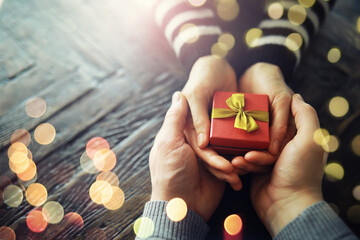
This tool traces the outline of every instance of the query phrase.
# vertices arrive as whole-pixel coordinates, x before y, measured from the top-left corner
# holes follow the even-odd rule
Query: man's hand
[[[319,122],[315,110],[309,105],[304,102],[300,95],[296,94],[293,98],[291,106],[292,114],[294,118],[297,132],[293,139],[286,139],[291,137],[295,132],[288,134],[285,139],[285,142],[289,141],[284,147],[279,156],[271,173],[254,175],[251,190],[251,197],[253,205],[258,215],[273,236],[277,234],[283,227],[298,216],[303,210],[317,202],[322,200],[321,184],[326,160],[326,155],[320,146],[315,143],[313,139],[313,134],[315,130],[319,128]]]
[[[284,80],[280,69],[274,65],[266,63],[257,63],[252,66],[244,73],[239,82],[239,91],[247,93],[265,94],[269,96],[270,104],[270,115],[271,119],[270,134],[270,143],[267,151],[251,151],[246,154],[245,157],[240,157],[233,159],[232,164],[237,168],[243,171],[254,172],[253,169],[263,167],[274,164],[285,135],[287,131],[288,122],[290,110],[291,97],[293,94],[292,90],[288,87]]]
[[[209,173],[198,160],[193,150],[186,142],[184,132],[189,111],[187,102],[182,93],[176,92],[173,96],[172,104],[165,117],[164,123],[156,137],[153,148],[151,149],[149,162],[150,168],[152,187],[151,201],[162,200],[167,201],[177,197],[181,198],[187,203],[188,208],[196,212],[207,221],[211,216],[220,202],[224,191],[224,183]]]

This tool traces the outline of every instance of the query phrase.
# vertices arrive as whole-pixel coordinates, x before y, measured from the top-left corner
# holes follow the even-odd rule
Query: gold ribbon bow
[[[244,111],[243,109],[245,105],[245,101],[244,94],[236,94],[232,94],[232,96],[225,101],[230,109],[214,108],[212,112],[212,118],[227,118],[231,117],[236,116],[234,126],[236,128],[242,129],[248,131],[246,132],[251,132],[257,130],[258,126],[255,120],[257,120],[265,122],[269,122],[269,113],[265,111],[254,110],[252,111]]]

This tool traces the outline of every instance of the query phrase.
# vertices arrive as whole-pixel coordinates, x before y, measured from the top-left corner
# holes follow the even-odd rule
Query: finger
[[[173,95],[172,99],[172,103],[170,107],[165,116],[165,118],[162,126],[159,132],[159,135],[166,137],[176,136],[183,132],[185,126],[188,113],[188,106],[185,98],[181,92],[175,92]]]
[[[185,88],[184,90],[184,94],[186,97],[188,101],[193,121],[193,124],[196,132],[197,138],[197,143],[200,148],[202,148],[208,145],[209,140],[210,122],[208,113],[208,109],[210,100],[210,96],[205,94],[206,93],[189,93]]]
[[[232,160],[232,164],[237,168],[239,168],[247,172],[253,172],[258,173],[267,172],[270,170],[269,166],[262,165],[258,165],[252,162],[246,161],[244,157],[237,157]]]
[[[313,107],[308,104],[304,102],[303,98],[298,94],[293,95],[293,99],[291,107],[292,113],[295,119],[295,123],[297,130],[297,135],[301,135],[308,138],[313,138],[313,132],[319,128],[320,126],[316,111]]]
[[[247,153],[246,153],[244,157],[246,161],[259,165],[268,166],[266,165],[271,165],[275,163],[277,159],[277,156],[271,154],[267,151],[251,151]]]
[[[206,164],[203,165],[208,169],[209,173],[210,172],[219,179],[225,181],[229,183],[235,191],[238,191],[242,189],[242,182],[240,178],[235,172],[230,173],[225,173],[214,168]]]
[[[192,123],[191,119],[189,119],[186,126],[185,131],[185,136],[188,143],[192,148],[195,152],[198,157],[200,158],[207,164],[213,168],[217,169],[225,173],[229,173],[233,172],[233,167],[231,163],[226,159],[220,156],[212,149],[207,147],[208,148],[202,148],[202,149],[197,145],[196,138],[196,134],[194,129]]]
[[[238,175],[244,175],[250,173],[242,169],[234,167],[234,172]]]

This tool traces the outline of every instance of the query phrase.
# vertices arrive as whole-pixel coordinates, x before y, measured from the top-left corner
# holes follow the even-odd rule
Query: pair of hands
[[[314,131],[319,128],[319,124],[316,113],[312,107],[305,103],[299,95],[291,96],[292,92],[286,85],[278,68],[269,64],[257,64],[248,69],[240,80],[240,89],[237,88],[235,74],[233,70],[225,60],[212,57],[206,57],[198,60],[193,67],[189,80],[182,93],[178,92],[174,94],[171,106],[166,115],[163,125],[158,134],[150,154],[150,167],[153,193],[150,200],[169,200],[175,197],[179,197],[185,200],[189,208],[196,212],[207,221],[212,215],[221,200],[225,186],[224,180],[230,183],[235,190],[241,189],[242,185],[238,174],[243,174],[249,172],[259,172],[253,178],[251,193],[252,202],[259,216],[267,227],[271,234],[275,235],[279,230],[292,220],[307,207],[322,199],[321,189],[324,161],[322,149],[314,143],[312,136]],[[250,92],[270,95],[272,124],[270,129],[271,143],[267,152],[253,151],[248,153],[243,157],[236,157],[230,162],[220,156],[212,149],[207,148],[210,124],[207,110],[214,91],[233,91]],[[271,172],[265,171],[275,162],[275,166]],[[292,115],[289,121],[290,103]],[[295,126],[298,131],[295,136]],[[198,160],[198,156],[204,161]]]

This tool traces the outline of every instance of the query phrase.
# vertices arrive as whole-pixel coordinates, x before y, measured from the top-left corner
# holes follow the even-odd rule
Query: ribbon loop
[[[238,94],[232,94],[232,96],[226,100],[226,103],[230,109],[214,108],[212,112],[212,118],[227,118],[231,117],[236,116],[234,126],[236,128],[242,129],[248,132],[254,131],[258,129],[258,125],[255,120],[266,122],[269,122],[269,113],[265,111],[254,110],[252,111],[244,111],[243,109],[245,105],[245,101],[244,94],[236,93]]]

